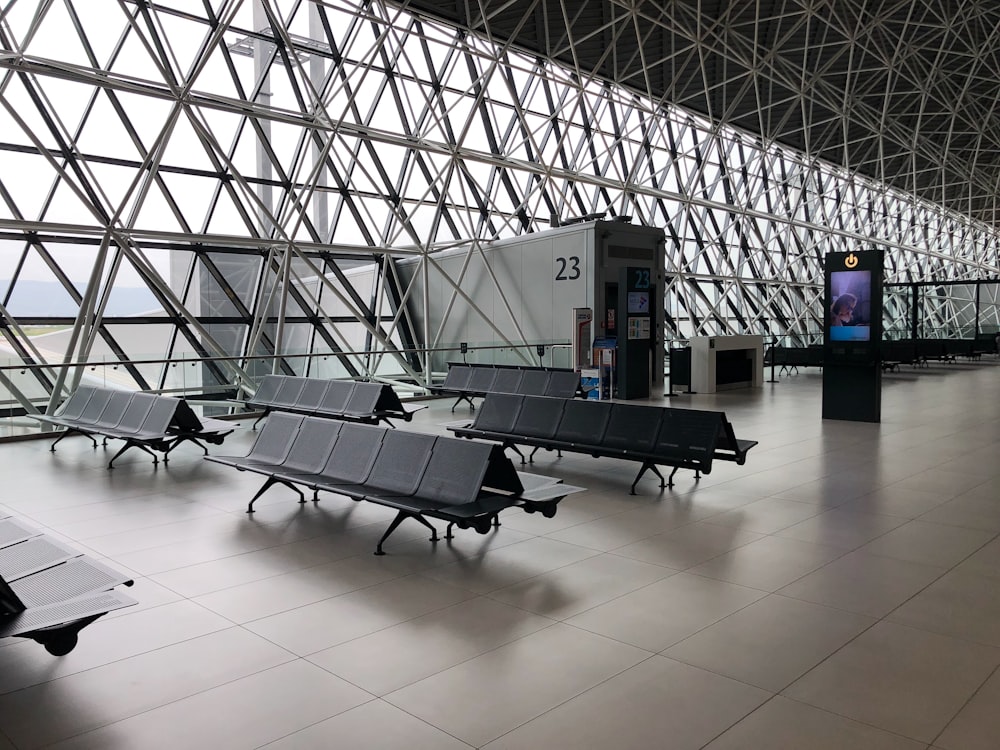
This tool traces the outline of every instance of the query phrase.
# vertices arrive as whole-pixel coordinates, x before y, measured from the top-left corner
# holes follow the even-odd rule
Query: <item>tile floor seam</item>
[[[487,649],[467,657],[459,661],[448,665],[432,673],[426,674],[408,683],[392,687],[390,690],[383,694],[374,694],[370,690],[333,670],[311,661],[311,658],[331,648],[335,648],[389,629],[404,623],[398,623],[352,639],[320,650],[308,655],[301,657],[321,669],[338,678],[374,695],[376,699],[384,700],[387,695],[409,687],[425,680],[436,676],[486,655],[516,643],[519,641],[542,632],[556,625],[565,624],[555,620],[551,620],[548,624],[536,630],[518,636],[502,643],[497,644]],[[535,616],[544,617],[533,613],[527,613]],[[608,640],[615,640],[612,637]]]
[[[46,747],[99,731],[153,712],[161,710],[169,706],[177,704],[194,697],[206,694],[210,692],[241,681],[267,672],[274,668],[287,665],[297,661],[302,661],[313,667],[320,668],[302,657],[292,654],[293,658],[287,661],[251,672],[220,683],[211,687],[202,689],[168,701],[159,705],[139,711],[126,717],[59,739],[56,743],[48,743],[43,747]],[[322,720],[328,719],[352,709],[348,708],[326,717]],[[351,685],[366,693],[371,694],[361,688]],[[373,701],[378,696],[372,696]],[[368,703],[372,701],[364,701]]]
[[[478,750],[530,723],[539,719],[566,704],[598,688],[613,679],[618,677],[658,656],[656,653],[647,651],[648,655],[636,663],[624,668],[592,685],[550,707],[541,713],[532,717],[477,746]],[[644,651],[646,649],[637,649]]]
[[[813,672],[868,632],[879,625],[886,624],[935,635],[941,635],[919,628],[899,623],[888,622],[883,618],[871,624],[825,657],[811,668],[783,688],[778,694],[787,699],[796,701],[820,710],[826,711],[850,720],[865,724],[869,723],[858,718],[840,714],[831,710],[827,707],[811,703],[801,698],[797,698],[784,694],[790,687]],[[910,740],[925,743],[929,746],[933,745],[933,742],[928,743],[923,739],[909,735],[900,735]],[[878,729],[895,734],[900,734],[888,728],[875,725],[871,725]],[[948,721],[945,726],[956,718],[962,709],[959,709]],[[973,696],[985,684],[986,679],[973,692]],[[1000,652],[1000,648],[993,646],[987,646],[992,649]],[[955,638],[960,641],[968,642],[963,639]],[[1000,669],[1000,664],[993,670]],[[955,636],[943,636],[953,638]]]
[[[948,729],[963,712],[972,702],[990,680],[1000,672],[1000,663],[972,693],[965,702],[946,723],[939,733],[933,739],[928,746],[935,746]]]

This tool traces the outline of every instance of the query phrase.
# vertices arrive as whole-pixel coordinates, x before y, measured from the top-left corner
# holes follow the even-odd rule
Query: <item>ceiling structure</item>
[[[594,78],[612,81],[644,95],[761,136],[765,144],[776,143],[933,202],[994,227],[1000,222],[997,194],[1000,177],[1000,4],[992,0],[773,0],[742,1],[706,0],[409,0],[401,5],[518,48],[562,62],[584,81]]]

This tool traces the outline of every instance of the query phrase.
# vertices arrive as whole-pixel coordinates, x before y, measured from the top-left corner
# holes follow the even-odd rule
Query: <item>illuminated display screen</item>
[[[829,340],[835,342],[852,341],[869,342],[871,337],[872,275],[871,270],[850,270],[846,271],[835,271],[830,274],[830,288],[829,293],[830,307],[827,311],[827,322],[829,333]]]
[[[627,307],[628,314],[650,314],[650,308],[649,302],[650,298],[649,292],[628,292]]]

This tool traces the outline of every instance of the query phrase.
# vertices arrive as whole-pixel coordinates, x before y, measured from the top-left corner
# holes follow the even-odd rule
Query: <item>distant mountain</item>
[[[80,309],[60,283],[52,282],[21,280],[16,285],[7,310],[15,317],[75,317]],[[104,314],[111,316],[127,316],[145,313],[161,309],[154,295],[146,288],[124,287],[114,289]],[[0,280],[0,294],[5,295],[10,285],[9,280]],[[82,292],[86,285],[76,281],[76,288]]]

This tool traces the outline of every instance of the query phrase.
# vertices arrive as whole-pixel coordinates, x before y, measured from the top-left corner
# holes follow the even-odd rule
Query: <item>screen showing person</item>
[[[854,271],[835,271],[830,274],[830,280],[828,322],[831,341],[870,341],[871,307],[871,270],[856,270]]]

